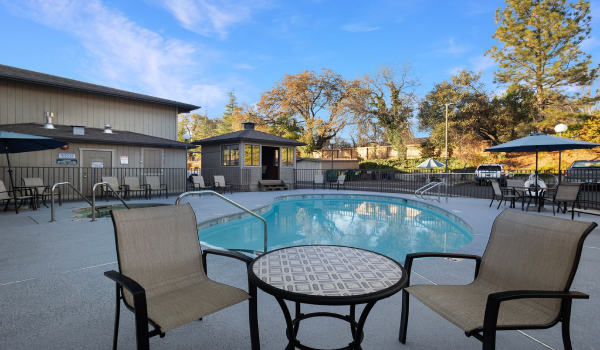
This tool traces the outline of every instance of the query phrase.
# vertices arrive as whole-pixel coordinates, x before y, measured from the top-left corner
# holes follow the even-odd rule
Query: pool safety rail
[[[58,182],[53,185],[51,189],[51,218],[50,222],[55,222],[55,189],[59,186],[67,186],[74,190],[77,194],[87,202],[93,209],[97,210],[89,200],[86,196],[85,196],[70,183],[68,182]]]
[[[187,196],[192,196],[196,195],[201,196],[207,194],[214,195],[227,202],[262,221],[264,226],[264,248],[263,253],[267,253],[267,221],[261,216],[246,208],[224,196],[214,191],[210,190],[205,190],[201,191],[191,191],[183,193],[176,199],[175,205],[178,205],[180,203],[181,199]]]
[[[101,182],[94,184],[92,190],[92,222],[97,221],[96,218],[96,190],[97,186],[101,185],[104,186],[112,191],[112,192],[123,204],[127,209],[131,209],[126,203],[120,195],[106,182]]]
[[[441,204],[441,187],[443,186],[445,190],[446,203],[448,203],[448,193],[447,186],[445,182],[433,181],[423,186],[415,191],[415,197],[425,200],[437,200]],[[433,198],[423,197],[426,195],[435,195],[432,193],[426,193],[431,191],[437,187],[437,199]]]

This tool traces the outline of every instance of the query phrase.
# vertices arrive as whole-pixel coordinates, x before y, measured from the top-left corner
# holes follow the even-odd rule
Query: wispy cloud
[[[198,103],[203,106],[210,106],[226,100],[226,90],[214,84],[199,84],[203,79],[197,75],[202,69],[202,59],[206,59],[206,49],[201,50],[196,44],[179,40],[166,38],[137,24],[129,19],[122,12],[107,7],[99,0],[66,1],[56,0],[29,0],[17,2],[1,1],[7,9],[17,15],[30,19],[54,29],[64,31],[77,38],[95,61],[93,65],[99,67],[96,73],[96,82],[122,88],[133,89],[139,92],[190,103]]]
[[[163,7],[167,9],[180,23],[184,27],[189,30],[202,35],[211,37],[216,35],[223,39],[227,37],[229,28],[235,24],[249,20],[254,9],[266,5],[260,1],[248,2],[232,0],[161,0]]]
[[[466,52],[468,51],[467,46],[463,45],[460,45],[455,43],[453,38],[450,38],[447,42],[447,47],[441,50],[441,52],[447,54],[452,55],[457,57],[462,55]]]
[[[255,68],[252,66],[247,64],[239,63],[241,64],[237,64],[233,67],[236,69],[248,70],[252,70]]]
[[[496,66],[496,62],[491,57],[487,56],[477,56],[469,59],[469,61],[472,65],[472,67],[473,71],[477,72],[482,71],[482,72],[487,70],[495,66]]]
[[[367,32],[374,31],[379,29],[379,27],[373,27],[358,23],[354,23],[352,24],[347,24],[341,27],[342,29],[347,31],[356,33],[359,32]]]
[[[452,67],[444,72],[446,72],[448,74],[453,76],[456,75],[463,70],[464,70],[467,68],[463,66],[454,66],[456,67]]]

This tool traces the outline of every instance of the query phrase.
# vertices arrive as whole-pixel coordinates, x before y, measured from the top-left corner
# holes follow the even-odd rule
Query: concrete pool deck
[[[62,207],[56,207],[56,222],[50,223],[50,209],[44,208],[37,211],[0,212],[0,233],[2,237],[0,248],[0,344],[2,349],[109,349],[112,344],[114,312],[114,283],[102,275],[105,270],[117,269],[112,223],[110,218],[101,218],[95,223],[86,218],[74,218],[73,210],[85,206],[85,202],[65,202]],[[412,298],[407,344],[403,345],[397,341],[398,335],[401,296],[397,294],[376,304],[365,325],[364,349],[481,349],[481,343],[473,338],[467,338],[461,330]],[[247,304],[241,303],[198,321],[168,332],[165,338],[154,337],[150,341],[152,349],[250,349]],[[582,257],[572,288],[590,295],[590,300],[577,300],[573,302],[571,331],[574,349],[597,349],[600,345],[597,335],[600,330],[600,229],[596,228],[585,241]],[[489,199],[449,198],[449,204],[426,201],[451,212],[466,221],[475,231],[474,240],[458,252],[482,254],[486,245],[493,220],[503,209],[488,208]],[[413,267],[412,283],[465,284],[472,280],[474,263],[468,261],[452,262],[445,259],[425,259],[416,261]],[[261,349],[283,349],[286,344],[284,321],[280,308],[274,298],[259,291],[258,300]],[[314,319],[303,323],[298,337],[304,344],[315,347],[332,348],[344,346],[351,340],[347,323],[324,319]],[[560,325],[547,330],[508,331],[498,332],[497,349],[563,349]],[[252,210],[270,204],[276,196],[318,194],[386,195],[411,199],[415,196],[353,191],[294,190],[283,192],[234,193],[225,196]],[[208,257],[208,276],[220,282],[247,289],[245,267],[242,263],[219,257]],[[239,210],[215,197],[186,197],[182,202],[190,202],[200,222],[235,213]],[[133,313],[122,310],[119,349],[134,349]],[[176,196],[150,200],[132,200],[131,203],[175,203]],[[347,314],[347,308],[306,306],[305,311],[332,309]],[[582,215],[578,220],[599,221],[598,217]],[[570,220],[570,214],[556,214]],[[551,210],[540,215],[552,215]]]

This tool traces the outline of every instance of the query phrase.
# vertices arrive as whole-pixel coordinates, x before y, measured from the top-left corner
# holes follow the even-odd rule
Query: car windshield
[[[573,163],[572,167],[577,168],[589,168],[596,167],[600,168],[600,161],[577,161]]]
[[[495,166],[491,165],[493,166],[479,166],[478,171],[501,171],[501,167],[499,166]]]

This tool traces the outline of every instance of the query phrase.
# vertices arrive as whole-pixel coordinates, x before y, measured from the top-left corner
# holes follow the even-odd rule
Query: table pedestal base
[[[361,344],[364,337],[363,329],[367,316],[377,301],[367,303],[357,323],[355,319],[355,305],[350,305],[350,315],[344,315],[328,312],[319,312],[307,314],[302,314],[300,310],[300,303],[296,302],[295,318],[292,320],[290,312],[284,300],[280,298],[276,298],[283,312],[287,327],[286,334],[289,342],[285,350],[292,350],[296,349],[307,350],[362,350]],[[349,323],[353,341],[347,346],[341,348],[331,349],[319,349],[310,347],[300,343],[296,338],[299,330],[300,321],[314,317],[329,317],[339,319]]]

